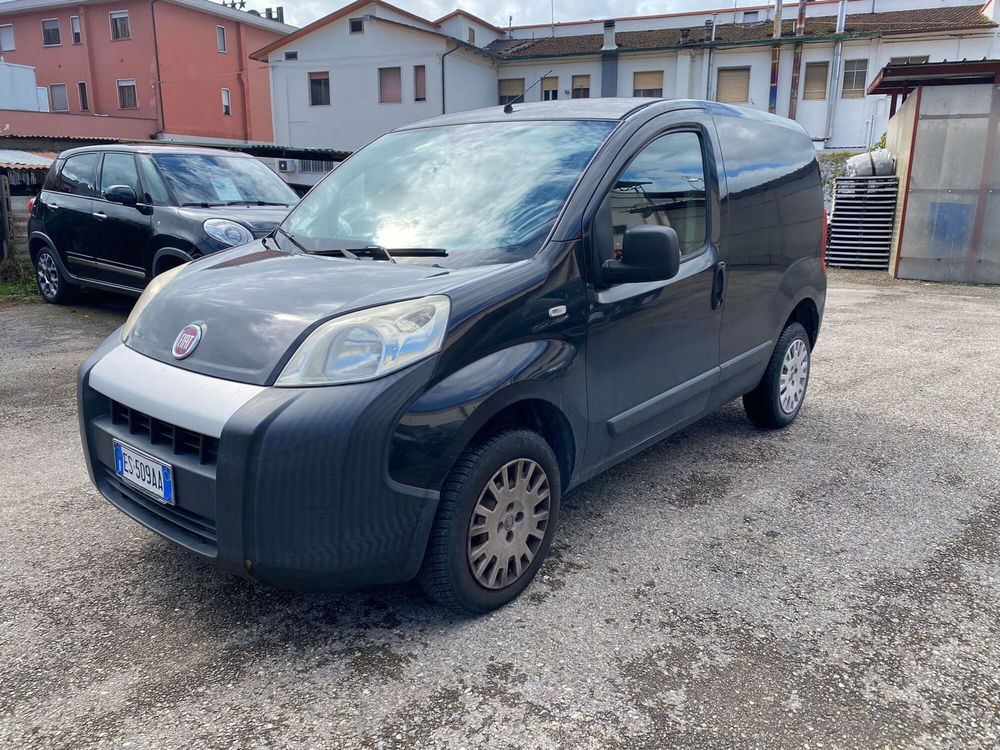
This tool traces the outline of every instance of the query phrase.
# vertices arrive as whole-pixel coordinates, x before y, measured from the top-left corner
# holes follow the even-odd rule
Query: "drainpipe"
[[[156,116],[157,126],[157,132],[154,136],[163,135],[165,128],[165,120],[163,111],[162,94],[162,82],[160,68],[158,46],[158,35],[156,27],[156,4],[159,0],[152,0],[150,7],[154,47],[154,61],[156,82],[155,83]],[[88,40],[88,48],[91,47]]]
[[[790,96],[788,114],[789,119],[796,120],[799,85],[803,47],[802,42],[796,42],[794,46],[792,75],[790,86]],[[799,0],[798,13],[795,26],[795,34],[797,38],[803,36],[805,31],[806,9],[806,0]]]
[[[773,44],[771,52],[771,64],[768,112],[772,114],[776,112],[778,81],[780,66],[781,44]],[[775,10],[773,30],[773,39],[780,39],[782,31],[782,6],[783,0],[775,0]]]
[[[441,100],[442,114],[446,114],[446,96],[445,73],[445,57],[453,52],[459,50],[458,45],[442,54],[441,59]]]
[[[712,89],[712,78],[711,73],[714,60],[714,47],[709,47],[705,58],[704,77],[705,98],[708,100],[713,100]],[[716,16],[713,16],[711,20],[705,22],[705,29],[704,40],[714,43],[716,35]]]
[[[824,144],[828,143],[832,136],[836,108],[839,95],[837,90],[840,79],[840,70],[842,59],[842,41],[838,39],[835,43],[828,90],[828,99],[827,114],[824,138]],[[840,0],[838,10],[836,33],[841,35],[845,30],[847,0]]]

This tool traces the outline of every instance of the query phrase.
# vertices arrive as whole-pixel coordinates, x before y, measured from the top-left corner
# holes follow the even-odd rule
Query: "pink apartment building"
[[[269,142],[273,139],[267,66],[249,59],[249,54],[295,29],[277,21],[205,0],[16,0],[0,3],[0,54],[6,62],[35,67],[37,85],[47,87],[50,113],[0,109],[0,129],[9,134],[135,138],[182,137]]]

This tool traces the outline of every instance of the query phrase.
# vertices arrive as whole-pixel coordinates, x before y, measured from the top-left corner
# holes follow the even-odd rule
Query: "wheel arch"
[[[153,257],[151,271],[153,277],[171,268],[193,260],[194,256],[190,252],[171,246],[164,246],[156,250]]]

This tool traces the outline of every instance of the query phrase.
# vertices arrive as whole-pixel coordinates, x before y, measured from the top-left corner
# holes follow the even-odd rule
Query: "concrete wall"
[[[0,110],[0,131],[7,135],[37,135],[42,134],[53,137],[70,137],[144,139],[153,137],[156,127],[156,120],[152,118],[97,117],[93,115],[46,112],[33,112],[21,110]]]

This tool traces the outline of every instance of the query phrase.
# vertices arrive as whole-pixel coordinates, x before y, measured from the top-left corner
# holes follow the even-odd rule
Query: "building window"
[[[67,89],[66,84],[49,84],[51,110],[55,112],[62,112],[69,111]]]
[[[43,40],[43,46],[59,46],[61,42],[60,28],[58,19],[46,19],[41,21]]]
[[[298,55],[297,51],[286,51],[284,54],[284,59],[287,61],[293,61],[298,60]]]
[[[13,27],[10,23],[5,25],[0,25],[0,52],[10,51],[14,51],[15,47]]]
[[[111,40],[126,40],[131,38],[129,14],[128,11],[113,11],[109,13],[111,29]]]
[[[700,250],[705,244],[707,236],[707,200],[703,152],[699,136],[693,132],[677,132],[660,137],[645,147],[631,160],[610,191],[610,199],[613,245],[616,252],[621,251],[626,230],[637,226],[655,225],[673,228],[677,234],[682,255],[690,255]]]
[[[635,72],[633,75],[633,97],[662,97],[663,93],[663,71],[651,71],[649,72]]]
[[[80,44],[82,40],[82,36],[80,20],[78,16],[71,16],[70,19],[72,43],[75,44]]]
[[[354,34],[360,34],[364,32],[364,22],[363,18],[350,18],[349,21],[349,33]]]
[[[475,29],[472,27],[468,27],[467,32],[467,40],[469,44],[475,44]]]
[[[226,31],[225,27],[219,25],[216,27],[217,37],[217,48],[219,53],[228,53]]]
[[[87,90],[87,86],[85,82],[78,82],[78,93],[80,104],[80,111],[89,111],[89,99]]]
[[[499,92],[499,104],[504,105],[512,103],[523,95],[525,81],[524,77],[514,79],[500,79],[498,83]]]
[[[590,75],[574,75],[572,78],[572,85],[571,94],[573,99],[585,98],[589,98],[590,92]]]
[[[401,69],[398,67],[390,68],[378,68],[379,84],[379,103],[399,103],[402,101],[401,94]]]
[[[865,96],[865,84],[867,72],[867,59],[845,60],[843,79],[842,98],[861,98]]]
[[[414,66],[414,101],[426,101],[426,73],[424,65]]]
[[[550,101],[558,99],[558,77],[554,76],[543,78],[541,82],[541,96],[543,101]]]
[[[889,62],[893,65],[906,64],[920,64],[929,62],[929,55],[924,55],[922,56],[913,56],[891,57]]]
[[[815,62],[806,64],[803,91],[803,100],[821,100],[826,98],[827,90],[828,66],[828,62]]]
[[[758,21],[758,11],[744,11],[742,15],[742,19],[743,23],[753,23]]]
[[[299,171],[305,173],[325,173],[331,170],[332,162],[321,160],[314,160],[298,159]]]
[[[749,88],[750,68],[743,68],[724,68],[718,70],[716,100],[725,103],[749,103]]]
[[[309,72],[309,94],[311,106],[318,106],[329,105],[331,101],[330,92],[329,72]]]
[[[118,96],[118,105],[120,109],[134,109],[138,107],[137,98],[137,92],[135,79],[120,79],[116,81]]]
[[[226,88],[221,88],[222,109],[223,115],[227,116],[231,115],[231,97],[230,90]]]

